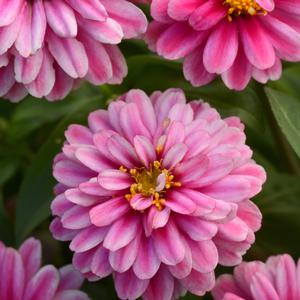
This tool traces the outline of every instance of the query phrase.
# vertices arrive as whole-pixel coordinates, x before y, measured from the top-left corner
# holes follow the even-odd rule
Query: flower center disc
[[[259,4],[257,4],[255,0],[224,0],[223,4],[228,7],[227,17],[229,21],[233,21],[232,20],[234,16],[247,15],[252,15],[250,16],[259,15],[266,15],[267,11],[262,8]]]
[[[136,182],[131,185],[130,190],[130,194],[126,194],[125,198],[130,201],[135,195],[139,194],[147,198],[152,197],[152,204],[156,206],[161,211],[163,207],[165,202],[165,195],[166,191],[172,187],[177,187],[181,186],[180,182],[174,181],[174,175],[170,174],[172,173],[166,169],[162,168],[162,164],[161,161],[154,161],[150,166],[149,170],[143,167],[132,169],[128,172]],[[127,169],[120,167],[123,172],[127,172]]]

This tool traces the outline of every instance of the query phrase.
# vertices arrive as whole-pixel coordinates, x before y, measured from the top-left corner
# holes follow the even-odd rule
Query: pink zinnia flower
[[[118,295],[122,299],[135,299],[141,296],[149,300],[169,300],[185,294],[186,290],[201,296],[214,286],[214,270],[218,264],[231,266],[241,262],[242,256],[254,241],[254,232],[261,227],[261,213],[250,199],[260,191],[265,178],[265,171],[251,159],[252,151],[245,144],[244,127],[236,117],[222,120],[216,110],[201,101],[186,102],[184,93],[180,90],[170,89],[163,93],[157,91],[149,98],[143,91],[133,90],[109,105],[108,110],[99,110],[89,114],[88,127],[72,124],[65,134],[67,140],[63,147],[63,152],[56,157],[54,164],[54,176],[59,182],[56,191],[57,196],[52,204],[52,213],[57,216],[51,224],[51,230],[55,238],[65,241],[71,240],[70,248],[74,253],[73,264],[91,281],[113,274]]]
[[[83,279],[79,272],[75,270],[71,265],[65,266],[58,270],[53,265],[48,265],[41,268],[41,243],[31,237],[22,244],[18,251],[12,248],[5,247],[3,243],[0,242],[0,300],[89,300],[89,296],[77,289],[82,285]]]
[[[300,1],[287,0],[152,0],[151,11],[154,21],[150,24],[147,36],[147,40],[151,48],[164,57],[172,60],[184,58],[184,75],[195,86],[201,86],[210,82],[219,74],[227,86],[232,89],[241,90],[246,87],[251,77],[262,83],[266,83],[269,79],[276,80],[281,76],[281,59],[289,61],[300,61]]]
[[[284,255],[272,256],[264,263],[260,261],[244,262],[235,268],[233,276],[227,274],[223,275],[218,278],[216,286],[212,292],[215,300],[300,300],[300,260],[297,265],[296,265],[292,257],[285,253]]]
[[[15,101],[22,99],[29,93],[36,97],[45,97],[49,100],[64,98],[77,83],[79,79],[83,78],[96,85],[107,83],[114,84],[120,83],[127,73],[127,68],[125,60],[117,46],[123,39],[136,37],[146,31],[147,23],[145,15],[138,7],[129,1],[123,0],[5,0],[0,2],[0,96]]]

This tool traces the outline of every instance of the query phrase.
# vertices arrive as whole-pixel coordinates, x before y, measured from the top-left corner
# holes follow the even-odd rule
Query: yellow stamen
[[[232,21],[234,16],[247,15],[252,15],[250,16],[259,15],[266,15],[267,11],[264,9],[258,4],[257,4],[255,0],[224,0],[223,4],[229,7],[227,13],[227,17],[229,21]]]
[[[124,166],[120,166],[119,170],[125,173],[127,172],[127,170]]]
[[[150,166],[149,170],[143,167],[128,170],[130,175],[131,175],[135,182],[130,187],[130,194],[126,194],[125,197],[129,202],[135,194],[140,194],[146,197],[153,197],[152,203],[158,210],[162,210],[167,200],[163,196],[166,192],[168,190],[173,187],[177,187],[181,186],[180,182],[174,181],[174,175],[170,173],[167,169],[162,169],[162,161],[154,161]],[[163,189],[159,191],[156,191],[157,183],[157,179],[160,174],[164,174],[166,179],[165,185]],[[124,172],[128,171],[121,165],[120,170]]]

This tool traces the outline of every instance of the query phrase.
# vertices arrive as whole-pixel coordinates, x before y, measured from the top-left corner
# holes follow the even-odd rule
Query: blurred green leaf
[[[46,142],[42,146],[33,159],[24,177],[17,200],[16,207],[16,239],[19,244],[30,232],[32,230],[50,215],[50,203],[54,196],[53,193],[53,188],[55,184],[55,180],[52,176],[52,162],[55,155],[59,152],[64,139],[63,134],[68,125],[72,123],[84,123],[89,112],[102,106],[101,97],[97,97],[97,99],[84,99],[75,109],[71,110],[67,116],[58,124]]]
[[[183,297],[179,299],[186,300],[200,300],[198,299],[207,300],[211,300],[213,299],[211,295],[208,292],[205,296],[201,297],[194,295],[190,293],[188,293]]]
[[[21,102],[12,115],[10,123],[6,133],[6,140],[11,143],[21,139],[35,130],[44,124],[55,121],[59,119],[65,115],[71,110],[75,110],[82,105],[82,99],[75,98],[53,103],[38,99],[29,98],[22,102]]]
[[[0,212],[0,241],[4,242],[7,245],[13,245],[14,241],[13,226],[11,222],[7,217],[1,210]]]
[[[299,220],[300,212],[300,177],[279,173],[270,173],[268,176],[268,180],[263,189],[256,202],[263,214],[263,225],[261,229],[257,234],[257,239],[251,251],[253,258],[260,259],[264,259],[273,254],[283,253],[286,252],[299,257],[300,241],[300,224]]]
[[[4,206],[2,195],[0,192],[0,241],[4,242],[7,245],[13,245],[14,237],[13,230],[13,226],[11,222],[7,216],[5,211]]]
[[[279,125],[290,144],[300,158],[300,102],[296,99],[290,96],[272,89],[266,87],[266,93],[270,103],[272,110],[277,121]]]
[[[18,164],[18,161],[15,157],[14,159],[6,157],[1,157],[0,160],[0,186],[2,185],[13,176],[17,168]]]
[[[279,80],[271,82],[268,83],[268,86],[272,88],[280,91],[296,98],[300,101],[300,64],[291,64],[290,66],[286,66],[283,70],[281,78]]]

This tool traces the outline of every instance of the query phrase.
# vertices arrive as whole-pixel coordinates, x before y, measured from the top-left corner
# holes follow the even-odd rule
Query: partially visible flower
[[[185,63],[183,67],[185,76],[194,86],[202,86],[212,81],[217,75],[221,75],[222,79],[228,88],[239,90],[245,89],[251,77],[264,84],[269,80],[277,80],[281,74],[281,60],[294,61],[300,61],[300,1],[280,0],[166,0],[152,0],[151,5],[151,11],[154,21],[150,24],[146,39],[152,50],[156,51],[159,55],[172,60],[183,58]]]
[[[32,238],[24,242],[18,250],[7,247],[0,241],[0,299],[3,300],[89,300],[89,297],[84,293],[78,290],[82,283],[83,279],[79,272],[75,270],[71,265],[65,266],[58,270],[53,265],[48,265],[41,268],[41,246],[40,242]]]
[[[282,254],[284,255],[272,256],[264,263],[260,261],[244,262],[234,269],[234,275],[223,275],[218,278],[217,283],[212,292],[215,300],[300,300],[300,260],[297,265],[289,254]]]
[[[70,249],[75,252],[72,263],[90,280],[96,280],[113,274],[119,299],[135,299],[141,296],[147,300],[168,300],[177,298],[188,291],[201,296],[214,286],[214,270],[218,264],[231,266],[240,263],[243,255],[255,240],[254,232],[261,227],[261,212],[250,199],[260,191],[265,178],[265,171],[251,159],[252,151],[245,144],[244,126],[234,117],[222,120],[218,112],[207,104],[197,100],[187,103],[182,90],[170,89],[163,93],[155,92],[150,98],[140,90],[132,90],[109,105],[108,110],[99,110],[89,114],[88,127],[72,124],[65,134],[67,140],[54,162],[54,177],[60,182],[56,188],[57,196],[52,204],[52,213],[57,216],[51,224],[51,230],[55,238],[65,241],[71,240]]]
[[[145,32],[147,25],[146,17],[138,7],[129,1],[125,0],[28,0],[11,0],[9,1],[0,1],[0,96],[14,101],[18,101],[25,97],[28,93],[36,97],[45,97],[50,101],[64,98],[78,83],[79,79],[84,79],[96,85],[107,83],[114,84],[121,83],[127,72],[127,68],[125,60],[117,45],[124,39],[134,38]]]

